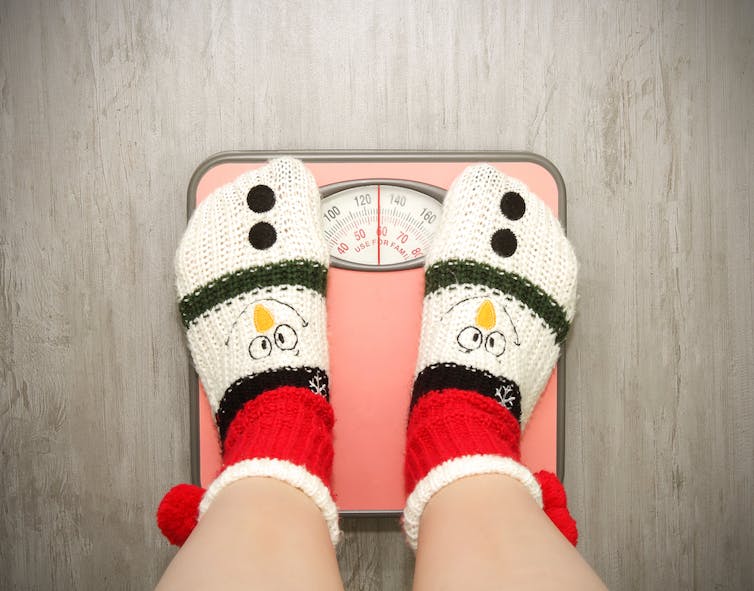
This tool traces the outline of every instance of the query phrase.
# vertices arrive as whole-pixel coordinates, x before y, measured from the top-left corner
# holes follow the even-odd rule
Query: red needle
[[[380,213],[381,209],[380,200],[380,185],[377,185],[377,262],[379,266],[382,263],[380,262],[381,256],[380,249],[381,235],[381,224]]]

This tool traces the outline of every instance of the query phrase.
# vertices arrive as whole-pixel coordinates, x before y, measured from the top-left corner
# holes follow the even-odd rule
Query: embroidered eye
[[[272,347],[271,348],[271,343],[268,337],[259,335],[252,340],[249,346],[249,354],[254,359],[261,359],[270,355]]]
[[[511,220],[519,220],[524,214],[526,210],[526,205],[524,200],[518,192],[510,191],[504,194],[501,200],[500,207],[502,212],[505,217]]]
[[[501,356],[504,352],[506,347],[506,340],[503,334],[498,331],[493,331],[487,335],[485,342],[485,349],[489,352],[497,357]]]
[[[247,195],[247,202],[249,209],[256,213],[261,213],[269,211],[275,204],[276,199],[274,191],[269,186],[260,184],[255,186],[250,189]]]
[[[463,351],[467,353],[479,348],[482,343],[482,333],[477,327],[469,326],[460,331],[457,337],[457,341]]]
[[[493,235],[491,239],[491,246],[494,252],[503,258],[507,258],[511,256],[516,252],[517,246],[517,240],[516,236],[512,230],[507,228],[497,230]]]
[[[292,349],[297,345],[298,339],[295,330],[287,324],[281,324],[274,330],[274,336],[275,344],[282,350],[288,350]]]
[[[261,221],[251,227],[248,238],[252,247],[258,250],[264,250],[269,248],[277,241],[277,234],[275,228],[267,222]]]

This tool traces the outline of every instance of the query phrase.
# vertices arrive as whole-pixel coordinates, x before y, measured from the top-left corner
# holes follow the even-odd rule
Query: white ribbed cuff
[[[209,507],[221,490],[232,483],[244,478],[253,477],[271,477],[287,483],[308,495],[321,511],[326,522],[333,546],[337,545],[341,535],[338,523],[338,511],[329,490],[322,480],[301,466],[283,460],[264,458],[256,458],[241,461],[228,467],[213,481],[204,494],[199,507],[199,520],[205,514]]]
[[[510,458],[494,455],[475,455],[471,456],[463,456],[449,460],[435,467],[417,484],[407,500],[403,515],[403,527],[408,543],[415,552],[418,546],[420,518],[427,504],[434,494],[446,486],[461,478],[481,474],[503,474],[519,480],[527,489],[539,507],[543,507],[542,492],[539,484],[531,472],[521,464]]]

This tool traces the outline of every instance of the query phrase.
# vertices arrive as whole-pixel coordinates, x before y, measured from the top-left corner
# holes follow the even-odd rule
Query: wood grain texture
[[[581,262],[579,315],[567,347],[566,487],[581,528],[581,551],[612,589],[747,589],[754,588],[752,494],[754,482],[754,253],[752,190],[754,183],[754,4],[747,1],[471,2],[146,2],[6,0],[0,4],[0,470],[0,586],[9,589],[127,589],[153,586],[173,553],[154,528],[153,511],[166,488],[189,477],[186,353],[173,295],[172,255],[185,224],[185,187],[195,166],[208,155],[228,149],[527,149],[546,155],[561,169],[568,189],[568,230]],[[408,589],[414,563],[395,522],[348,520],[339,558],[348,589]]]

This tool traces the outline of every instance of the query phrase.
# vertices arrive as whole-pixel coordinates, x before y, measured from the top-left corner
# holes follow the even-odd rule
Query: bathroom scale
[[[285,152],[238,151],[219,153],[204,161],[195,171],[188,187],[188,214],[214,190],[275,157],[289,155],[303,160],[320,186],[322,222],[331,257],[327,283],[327,329],[330,359],[330,399],[335,415],[332,490],[341,515],[396,515],[403,510],[405,499],[403,465],[406,427],[419,340],[424,287],[423,258],[439,221],[445,192],[466,166],[483,161],[522,181],[551,207],[565,227],[565,187],[560,173],[546,158],[527,152],[357,152],[343,151]],[[522,436],[522,460],[533,472],[544,468],[563,477],[564,359],[562,354]],[[210,407],[196,373],[191,368],[190,409],[191,414],[192,480],[205,488],[215,479],[221,465],[219,438]]]

